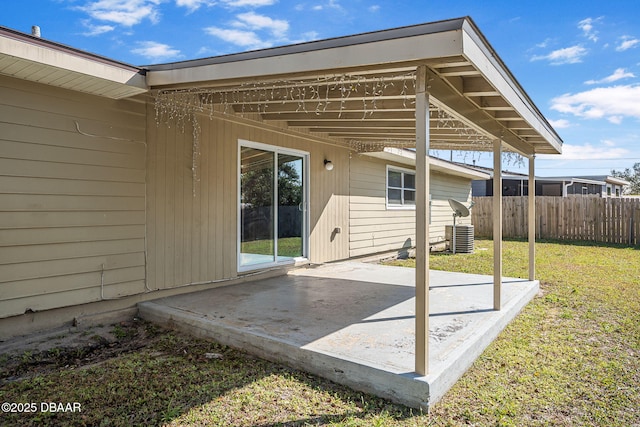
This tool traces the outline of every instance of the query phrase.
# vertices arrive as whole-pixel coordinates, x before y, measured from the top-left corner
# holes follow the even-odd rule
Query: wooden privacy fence
[[[609,198],[576,196],[572,197],[556,197],[536,196],[536,238],[546,239],[577,240],[635,245],[640,245],[640,198]],[[511,238],[525,238],[528,234],[528,196],[503,197],[503,236]],[[479,237],[491,237],[493,232],[493,197],[473,197],[475,204],[472,209],[472,220],[475,230],[475,235]]]

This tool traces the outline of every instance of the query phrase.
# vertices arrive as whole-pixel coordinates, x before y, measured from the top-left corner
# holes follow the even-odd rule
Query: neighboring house
[[[621,197],[625,186],[630,184],[622,179],[610,176],[598,176],[552,177],[536,177],[536,196],[555,196],[559,197],[578,196]],[[527,175],[510,172],[502,172],[502,190],[503,196],[526,196],[529,192],[529,180]],[[473,180],[472,185],[473,197],[493,196],[493,171],[489,168],[466,165],[470,168],[487,172],[492,177],[487,180]]]
[[[384,151],[353,156],[351,160],[350,183],[350,256],[358,256],[378,252],[411,247],[415,244],[415,157],[415,151],[395,148],[385,148]],[[430,242],[434,244],[445,240],[445,226],[453,223],[452,210],[448,202],[451,198],[461,201],[467,205],[471,204],[471,188],[470,184],[472,179],[488,179],[489,175],[434,157],[430,157],[430,187],[429,198],[430,214],[429,218]],[[471,217],[457,219],[458,224],[471,224]]]
[[[588,176],[565,177],[545,178],[548,179],[555,179],[562,180],[567,189],[567,194],[594,194],[603,197],[622,197],[625,185],[627,187],[630,183],[624,179],[607,175],[592,175]]]
[[[560,153],[562,142],[469,17],[384,31],[192,61],[137,67],[0,27],[0,338],[50,328],[99,314],[132,310],[139,301],[282,273],[295,264],[327,262],[404,246],[413,236],[414,212],[408,207],[413,160],[404,152],[384,151],[385,147],[416,147],[417,152],[427,149],[495,150],[497,140],[526,154]],[[468,201],[467,181],[477,173],[433,159],[431,192],[433,235],[437,239],[448,215],[443,199],[453,197]],[[402,215],[403,231],[377,231]],[[418,206],[414,215],[427,223],[426,206]],[[415,170],[426,175],[430,165],[419,161]],[[426,199],[425,186],[416,185],[416,194]],[[506,125],[517,118],[518,131],[509,131]]]

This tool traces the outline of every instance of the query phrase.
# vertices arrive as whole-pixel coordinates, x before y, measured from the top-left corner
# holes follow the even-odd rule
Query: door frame
[[[309,258],[310,217],[309,210],[310,189],[309,180],[310,171],[309,164],[310,152],[241,139],[238,139],[236,176],[237,180],[237,189],[236,193],[237,197],[237,231],[236,240],[237,248],[236,253],[237,263],[237,272],[244,272],[307,261]],[[278,154],[286,154],[298,156],[303,159],[302,177],[303,195],[302,244],[303,255],[300,257],[291,258],[284,260],[278,260],[278,254],[277,250],[278,246],[278,211],[277,206],[274,206],[273,220],[274,236],[274,262],[262,263],[241,266],[241,242],[242,224],[241,201],[241,151],[243,147],[247,147],[271,152],[275,153],[274,160],[274,187],[277,191],[277,182],[278,176],[277,172]]]

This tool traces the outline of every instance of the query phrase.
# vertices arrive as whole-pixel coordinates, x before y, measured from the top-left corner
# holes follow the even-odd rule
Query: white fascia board
[[[605,181],[608,183],[621,186],[630,185],[630,182],[620,178],[609,176],[608,175]]]
[[[31,62],[31,63],[74,72],[133,87],[139,88],[141,93],[147,90],[145,78],[135,67],[129,67],[115,63],[111,64],[106,61],[93,60],[90,55],[80,55],[58,49],[54,46],[48,46],[41,44],[32,43],[0,35],[0,56],[4,55]]]
[[[495,59],[490,58],[477,42],[480,37],[474,29],[465,21],[462,34],[464,49],[464,55],[496,89],[501,95],[532,128],[536,130],[553,148],[559,155],[562,151],[562,142],[556,134],[550,129],[548,124],[535,112],[536,108],[529,103],[528,98],[511,78],[505,78],[506,70],[500,71],[501,64],[494,64]]]
[[[458,176],[465,178],[479,180],[486,180],[490,178],[489,174],[474,170],[450,163],[434,157],[429,157],[429,166],[431,170],[451,175]],[[383,152],[379,152],[363,153],[368,156],[409,166],[415,169],[416,159],[416,155],[415,151],[392,147],[385,147]]]
[[[605,185],[605,181],[601,181],[597,180],[581,178],[571,177],[537,177],[535,181],[556,182],[560,181],[565,184],[570,183],[582,184],[586,184]]]
[[[462,39],[460,29],[450,31],[343,46],[260,58],[191,67],[162,70],[148,70],[147,81],[150,87],[172,85],[197,84],[202,82],[223,81],[228,79],[241,80],[264,79],[270,76],[291,75],[310,73],[317,74],[328,74],[338,70],[358,69],[364,67],[379,67],[385,65],[417,63],[428,59],[460,55],[462,51]]]

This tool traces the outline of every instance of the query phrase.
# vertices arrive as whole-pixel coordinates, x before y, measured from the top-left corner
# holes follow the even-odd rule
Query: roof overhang
[[[430,170],[436,172],[456,176],[473,180],[486,180],[490,178],[489,174],[468,168],[433,157],[429,157],[429,162]],[[416,160],[416,153],[412,150],[403,149],[392,147],[386,147],[381,151],[364,153],[364,155],[387,161],[406,165],[415,168]]]
[[[621,178],[610,176],[606,176],[591,176],[569,177],[549,177],[545,179],[569,181],[572,180],[576,182],[604,185],[605,184],[610,184],[622,186],[629,185],[631,183]]]
[[[583,178],[561,177],[536,177],[536,181],[545,182],[553,182],[555,183],[560,182],[565,185],[578,184],[583,184],[604,185],[606,182],[597,180]]]
[[[625,186],[630,185],[630,182],[621,178],[614,177],[610,176],[606,176],[608,177],[604,180],[608,183],[615,185]]]
[[[0,74],[100,96],[117,99],[133,96],[148,91],[142,69],[114,61],[23,33],[0,27]]]
[[[430,148],[489,151],[495,139],[507,143],[507,149],[527,155],[542,153],[556,154],[561,152],[562,141],[488,43],[469,17],[351,36],[191,61],[147,66],[147,85],[162,95],[179,92],[183,103],[185,94],[197,96],[200,109],[207,104],[235,114],[259,114],[261,120],[283,122],[289,127],[317,134],[345,144],[410,147],[415,145],[415,70],[420,65],[428,66],[428,90],[430,94]]]

